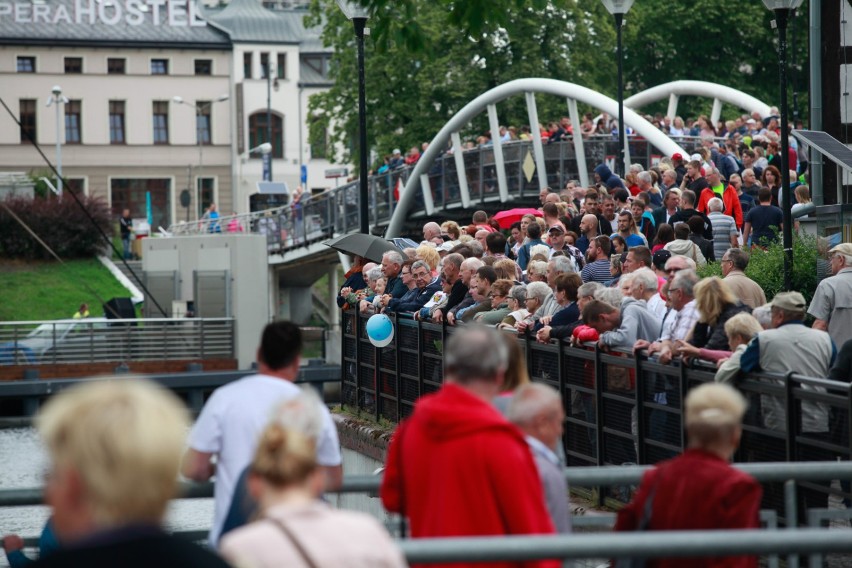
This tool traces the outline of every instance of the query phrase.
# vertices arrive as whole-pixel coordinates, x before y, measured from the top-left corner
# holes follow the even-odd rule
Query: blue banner
[[[263,171],[263,181],[272,181],[271,176],[271,152],[262,155]]]

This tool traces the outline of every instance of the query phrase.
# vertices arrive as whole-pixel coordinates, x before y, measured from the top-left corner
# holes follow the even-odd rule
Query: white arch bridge
[[[574,136],[563,142],[543,144],[540,135],[536,96],[542,94],[565,98],[567,110],[573,124],[580,125],[579,103],[617,117],[617,101],[583,86],[564,81],[534,78],[515,80],[492,89],[473,100],[452,117],[436,135],[416,165],[371,177],[369,184],[369,223],[373,231],[391,237],[404,236],[407,223],[419,223],[430,217],[469,218],[470,208],[489,210],[536,203],[539,191],[546,186],[561,187],[570,178],[588,186],[594,166],[606,161],[613,165],[618,143],[613,136]],[[238,216],[243,229],[267,235],[270,265],[298,280],[311,279],[311,271],[304,272],[305,265],[316,262],[328,263],[335,253],[321,243],[331,237],[359,230],[359,190],[357,181],[313,197],[297,210],[287,207],[267,212]],[[640,162],[647,167],[663,156],[686,152],[699,140],[686,138],[671,138],[656,128],[634,110],[668,97],[668,115],[674,116],[680,96],[696,96],[713,99],[713,119],[718,118],[723,103],[768,117],[771,107],[751,96],[723,85],[697,81],[676,81],[649,89],[625,99],[625,123],[635,132],[625,140],[625,162]],[[519,95],[525,98],[532,140],[503,142],[496,136],[491,145],[464,150],[460,133],[480,114],[487,113],[491,132],[499,132],[498,104]],[[170,233],[177,235],[207,231],[208,227],[197,224],[178,224],[169,228]],[[224,217],[219,221],[224,229],[232,218]]]

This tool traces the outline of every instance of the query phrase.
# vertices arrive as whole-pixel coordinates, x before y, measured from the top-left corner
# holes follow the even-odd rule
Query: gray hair
[[[464,261],[464,257],[460,254],[456,253],[451,253],[453,254],[449,254],[442,259],[442,265],[453,264],[456,268],[460,268]]]
[[[533,273],[540,275],[545,275],[547,271],[547,262],[543,261],[532,261],[528,263],[527,272],[528,274]]]
[[[546,384],[529,382],[520,386],[511,398],[507,410],[506,418],[511,422],[517,425],[526,425],[531,423],[537,418],[548,412],[552,412],[553,408],[561,404],[562,400],[557,390]]]
[[[481,258],[484,254],[484,250],[480,242],[474,239],[464,244],[472,250],[473,256],[477,258]]]
[[[470,269],[475,271],[482,267],[484,263],[480,258],[471,257],[464,260],[461,265],[461,268],[466,269]],[[452,255],[449,255],[447,258]]]
[[[305,385],[300,387],[300,391],[298,395],[277,405],[271,414],[270,423],[274,423],[287,430],[293,430],[316,442],[320,438],[324,425],[323,414],[321,409],[322,403],[316,391],[311,387]]]
[[[724,205],[722,200],[717,197],[712,197],[708,202],[708,207],[710,211],[715,212],[720,212],[724,210]]]
[[[631,273],[633,285],[641,284],[646,292],[650,290],[657,291],[658,279],[654,271],[647,267],[643,267]]]
[[[639,173],[643,171],[645,169],[642,165],[638,163],[634,163],[629,166],[629,171],[633,173]]]
[[[640,171],[637,175],[638,180],[642,181],[644,183],[651,184],[654,182],[650,173],[646,171]]]
[[[594,299],[598,300],[614,307],[619,308],[623,299],[623,295],[620,289],[616,288],[604,287],[594,292]]]
[[[578,298],[589,297],[593,297],[596,291],[604,287],[600,282],[593,281],[582,284],[579,288],[577,294]]]
[[[383,255],[383,259],[387,259],[389,262],[400,265],[400,266],[404,263],[405,259],[400,251],[392,250],[388,250]]]
[[[426,268],[431,274],[431,268],[428,263],[422,260],[416,260],[411,266],[411,270],[412,272],[417,269],[423,267],[421,268]]]
[[[757,307],[752,310],[752,315],[760,324],[762,328],[767,329],[771,328],[771,304],[768,303]]]
[[[535,298],[542,302],[545,300],[548,295],[552,293],[551,289],[546,283],[542,282],[533,282],[527,285],[527,298]]]
[[[542,254],[547,257],[551,251],[550,247],[544,244],[538,244],[531,247],[529,253],[529,257],[531,258],[539,254]]]
[[[373,268],[368,271],[366,276],[369,281],[376,281],[383,276],[382,267],[378,266]]]
[[[527,295],[527,291],[526,286],[522,285],[514,285],[510,291],[508,295],[523,305],[523,302],[525,302]]]
[[[444,355],[445,374],[458,384],[467,384],[477,380],[494,381],[499,373],[506,372],[509,357],[507,345],[500,332],[495,329],[476,325],[464,327],[452,334],[447,342]]]
[[[686,269],[676,272],[671,282],[670,287],[680,289],[686,295],[690,297],[694,297],[694,286],[698,283],[699,279],[695,271],[691,269]]]
[[[721,175],[719,169],[715,167],[711,167],[707,175],[715,174],[717,175]]]
[[[744,272],[748,265],[750,257],[749,253],[739,248],[729,248],[725,253],[732,262],[733,268]]]
[[[555,271],[560,274],[563,273],[572,273],[576,272],[575,263],[573,258],[565,256],[555,256],[548,262],[552,263]]]

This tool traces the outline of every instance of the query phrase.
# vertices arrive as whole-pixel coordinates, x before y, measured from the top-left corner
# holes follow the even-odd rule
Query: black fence
[[[590,466],[632,464],[652,464],[680,453],[686,445],[682,407],[685,394],[695,385],[714,381],[714,368],[700,366],[692,367],[675,363],[666,366],[638,354],[602,351],[594,347],[576,347],[563,343],[540,344],[533,339],[520,338],[531,380],[551,385],[562,393],[566,415],[564,448],[568,466]],[[753,373],[742,376],[735,385],[750,401],[740,449],[735,459],[739,462],[849,460],[852,453],[850,384],[792,374]],[[393,342],[382,349],[372,346],[364,329],[368,317],[349,311],[343,313],[342,402],[377,419],[395,422],[410,415],[419,396],[438,390],[443,380],[442,352],[444,343],[455,328],[397,317],[394,321],[395,331]],[[805,503],[824,506],[827,487],[804,486]],[[780,507],[783,500],[781,490],[767,489],[767,505]],[[823,494],[810,494],[809,488]]]

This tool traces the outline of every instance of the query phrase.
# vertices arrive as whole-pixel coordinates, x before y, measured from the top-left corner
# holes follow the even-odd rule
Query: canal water
[[[49,464],[46,453],[34,428],[0,429],[0,489],[31,488],[43,485],[44,477]],[[213,519],[213,498],[206,499],[176,500],[171,503],[166,522],[168,528],[176,530],[208,530]],[[0,507],[0,535],[14,533],[26,537],[39,535],[49,515],[49,508],[44,506],[32,507]],[[5,555],[0,552],[0,566],[8,566]]]

